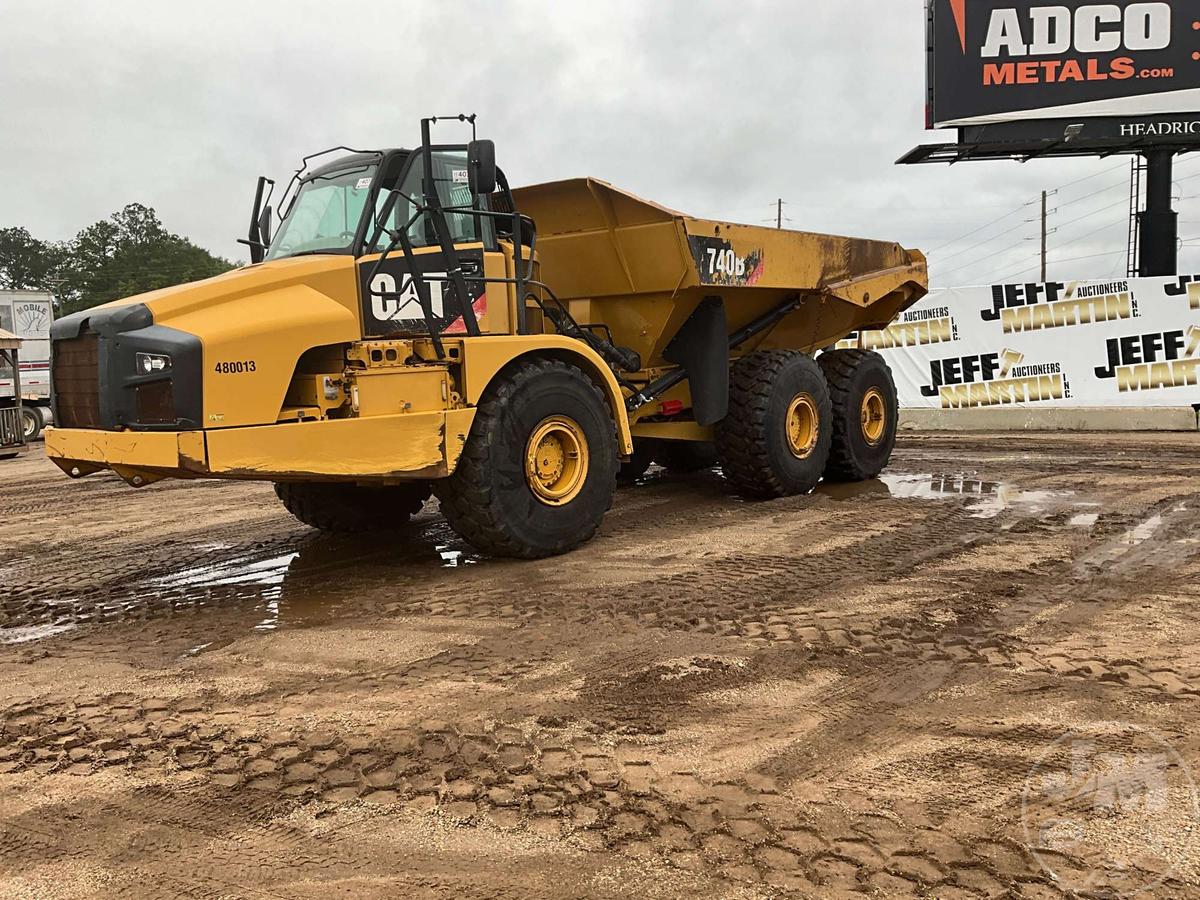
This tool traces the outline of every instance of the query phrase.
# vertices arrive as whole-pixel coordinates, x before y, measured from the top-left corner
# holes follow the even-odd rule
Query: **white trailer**
[[[22,423],[26,443],[36,440],[46,425],[52,424],[50,373],[49,331],[53,316],[52,296],[46,292],[0,290],[0,330],[10,331],[23,339],[20,363],[20,383],[22,398]],[[0,409],[16,407],[16,402],[12,374],[0,371]]]

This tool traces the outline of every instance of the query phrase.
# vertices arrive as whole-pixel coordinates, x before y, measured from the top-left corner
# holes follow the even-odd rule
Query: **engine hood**
[[[273,261],[241,267],[208,279],[160,289],[116,300],[62,317],[53,323],[51,336],[55,339],[77,336],[80,329],[86,327],[99,332],[109,331],[109,323],[132,324],[150,318],[145,324],[169,324],[169,320],[218,304],[239,302],[266,292],[306,286],[320,290],[327,285],[335,298],[342,294],[343,279],[335,277],[342,273],[353,278],[354,258],[343,255],[315,255]],[[353,313],[356,305],[350,302],[348,309]],[[145,313],[130,308],[144,306]]]
[[[98,365],[98,399],[92,418],[101,428],[142,427],[176,428],[225,427],[274,423],[301,354],[313,347],[352,342],[362,337],[354,257],[343,255],[322,255],[272,261],[248,266],[202,281],[149,292],[65,316],[52,324],[51,337],[57,357],[67,360],[66,342],[84,335],[97,346],[86,351],[86,366]],[[137,409],[138,396],[148,397],[152,381],[170,381],[174,414],[161,413],[161,421],[149,422]],[[169,372],[139,373],[137,354],[158,353],[171,359]]]

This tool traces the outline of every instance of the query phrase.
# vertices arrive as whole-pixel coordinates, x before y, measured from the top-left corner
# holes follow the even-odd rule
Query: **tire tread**
[[[851,422],[857,420],[850,414],[852,381],[859,367],[869,361],[879,361],[891,379],[890,368],[879,353],[855,348],[847,348],[822,354],[818,359],[827,382],[833,407],[833,440],[829,459],[826,469],[826,479],[840,481],[857,481],[874,476],[879,473],[863,469],[850,452],[850,435],[848,431]]]
[[[541,358],[517,363],[507,374],[498,376],[479,403],[469,438],[453,475],[438,482],[435,487],[444,515],[453,530],[477,549],[489,555],[529,559],[562,554],[590,540],[598,529],[599,522],[581,534],[557,541],[551,548],[535,547],[521,540],[494,507],[488,476],[489,461],[501,424],[503,412],[522,385],[530,380],[558,373],[574,378],[585,384],[607,414],[608,404],[602,392],[579,368],[558,360]],[[611,508],[612,496],[610,491],[606,509]],[[614,466],[614,492],[616,482]]]
[[[717,429],[717,448],[725,477],[738,492],[751,497],[772,498],[787,495],[788,488],[775,471],[760,438],[769,428],[771,392],[782,371],[799,356],[809,359],[796,351],[772,350],[754,352],[736,361],[730,373],[729,413]]]
[[[275,483],[275,492],[286,509],[300,522],[322,531],[344,533],[358,533],[402,526],[412,516],[419,512],[430,495],[428,483],[415,482],[409,490],[407,485],[379,489],[387,494],[364,503],[362,495],[355,494],[363,489],[351,484],[301,482],[295,483]]]

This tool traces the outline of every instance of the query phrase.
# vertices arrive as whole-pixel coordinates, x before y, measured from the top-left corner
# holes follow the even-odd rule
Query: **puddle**
[[[723,471],[720,464],[692,471],[673,473],[656,463],[652,463],[646,471],[629,485],[622,486],[644,486],[658,483],[669,484],[669,483],[714,476],[719,480],[724,478]]]
[[[1090,513],[1080,513],[1073,515],[1068,521],[1068,525],[1076,527],[1084,527],[1091,528],[1097,521],[1100,514],[1095,511]]]
[[[221,625],[222,634],[215,637],[198,632],[195,644],[181,654],[191,658],[224,646],[241,634],[320,623],[335,617],[342,608],[359,603],[362,595],[384,584],[397,594],[420,591],[457,576],[447,571],[481,563],[481,558],[469,551],[440,519],[403,532],[340,536],[310,533],[262,542],[199,543],[176,547],[180,560],[176,568],[154,572],[138,578],[112,581],[85,592],[67,591],[42,598],[19,612],[12,627],[0,628],[0,644],[19,643],[47,638],[78,626],[213,610],[232,616],[233,625]]]
[[[229,549],[234,545],[227,542],[208,542],[197,545],[197,548],[206,551],[217,551]]]
[[[1042,490],[1023,490],[1006,483],[985,481],[961,476],[936,476],[932,475],[910,476],[890,475],[885,473],[881,478],[894,497],[908,499],[927,499],[966,498],[966,510],[975,518],[993,518],[1005,511],[1015,509],[1028,515],[1040,515],[1071,504],[1073,493]]]
[[[1187,510],[1187,503],[1180,503],[1163,512],[1155,512],[1110,540],[1083,560],[1083,564],[1092,568],[1117,566],[1126,567],[1152,564],[1162,567],[1171,566],[1190,558],[1194,539],[1184,536],[1173,536],[1169,534],[1171,524],[1178,521],[1178,514]]]
[[[0,628],[0,645],[12,645],[26,643],[44,639],[73,629],[75,626],[71,624],[56,625],[52,624],[37,625]]]
[[[1119,540],[1120,545],[1134,546],[1149,540],[1163,524],[1164,518],[1162,514],[1155,514],[1124,533]]]
[[[185,569],[175,573],[150,580],[147,584],[169,588],[173,587],[247,585],[277,585],[282,583],[292,562],[299,556],[299,552],[290,552],[271,558],[254,561],[239,559],[226,560]]]
[[[814,489],[813,494],[826,496],[832,499],[842,501],[870,495],[885,497],[892,496],[892,491],[884,480],[878,478],[865,481],[855,482],[822,482]]]
[[[265,605],[266,616],[251,629],[258,632],[271,631],[278,629],[281,623],[280,616],[280,604],[278,599],[271,599]]]
[[[934,501],[956,499],[963,500],[972,517],[989,519],[1010,511],[1026,516],[1040,516],[1067,508],[1093,507],[1100,504],[1079,500],[1072,491],[1025,490],[1007,483],[982,480],[963,475],[904,474],[884,473],[877,479],[854,483],[821,483],[815,492],[840,501],[866,495],[884,495],[899,499],[914,499]],[[1071,524],[1090,525],[1099,517],[1098,513],[1080,513]]]
[[[461,566],[477,564],[480,558],[446,544],[439,544],[434,547],[441,559],[443,568],[455,568]]]

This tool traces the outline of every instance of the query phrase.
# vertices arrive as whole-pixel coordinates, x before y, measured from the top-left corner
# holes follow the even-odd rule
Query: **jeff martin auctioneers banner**
[[[881,352],[893,370],[902,407],[945,409],[1016,406],[1027,407],[1184,407],[1200,403],[1200,275],[1103,281],[996,285],[935,291],[904,313],[886,330],[862,332],[862,346]],[[838,346],[857,346],[854,335]]]

